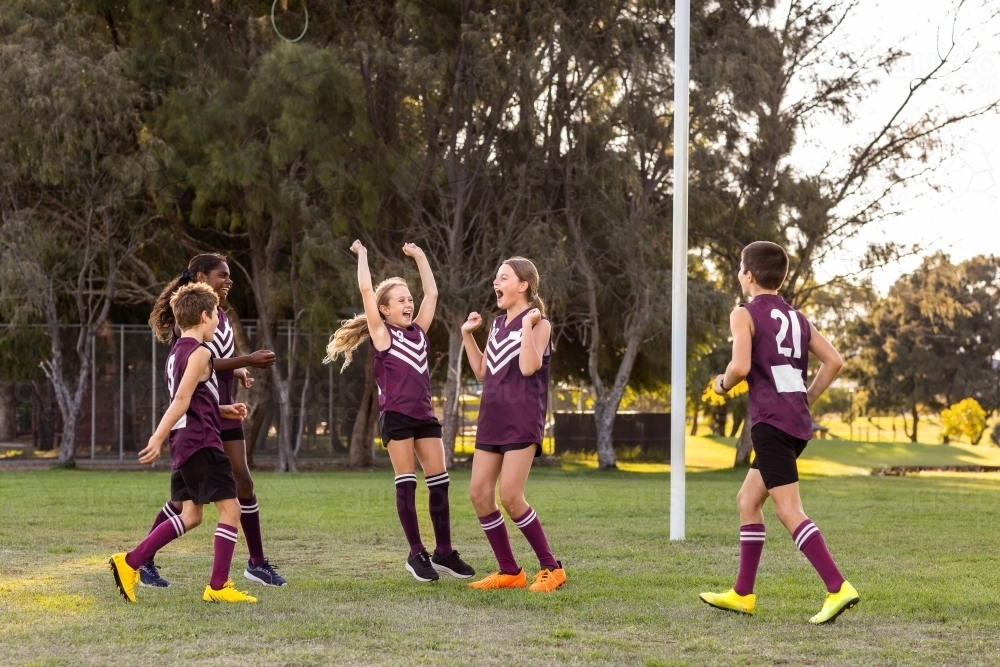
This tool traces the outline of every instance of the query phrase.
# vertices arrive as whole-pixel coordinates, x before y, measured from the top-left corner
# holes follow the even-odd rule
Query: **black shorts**
[[[769,424],[759,423],[752,426],[751,437],[756,458],[750,467],[759,470],[767,490],[799,481],[796,461],[806,447],[808,440],[798,439]]]
[[[442,438],[442,427],[439,421],[433,417],[429,419],[416,419],[398,412],[388,411],[381,414],[379,418],[379,429],[384,446],[388,445],[389,441],[400,441],[410,439]]]
[[[223,451],[212,447],[205,447],[194,454],[178,468],[173,471],[171,478],[171,501],[176,502],[192,501],[198,505],[205,505],[217,501],[237,498],[236,488],[230,460]]]
[[[496,445],[476,443],[475,449],[479,450],[503,455],[508,452],[524,449],[529,447],[536,446],[534,457],[541,457],[542,449],[538,443],[532,442],[526,442],[524,443],[519,443],[500,445]]]
[[[240,426],[235,428],[222,430],[220,435],[222,442],[245,441],[245,437],[243,427]]]

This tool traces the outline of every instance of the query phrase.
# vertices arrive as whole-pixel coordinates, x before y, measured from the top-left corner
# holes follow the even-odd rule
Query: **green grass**
[[[173,585],[167,590],[140,589],[138,605],[126,605],[114,590],[106,558],[140,540],[169,488],[166,473],[0,472],[0,663],[50,665],[153,663],[157,665],[292,665],[431,664],[435,665],[926,664],[997,664],[1000,531],[995,530],[1000,478],[822,477],[807,479],[802,486],[806,508],[823,531],[843,571],[861,592],[862,604],[831,627],[812,627],[805,620],[819,609],[824,593],[822,584],[768,510],[770,533],[758,582],[758,616],[746,619],[711,609],[697,601],[699,591],[729,588],[737,565],[737,517],[732,503],[743,473],[730,470],[688,476],[688,540],[669,541],[669,476],[540,468],[533,472],[528,494],[569,574],[569,584],[552,595],[533,595],[524,590],[480,593],[453,579],[421,586],[403,570],[403,540],[394,509],[390,471],[256,475],[266,546],[291,583],[286,589],[253,589],[261,599],[257,606],[212,606],[199,601],[211,566],[213,510],[206,513],[206,524],[166,548],[158,560]],[[467,499],[468,471],[453,472],[454,544],[482,574],[495,566]],[[523,538],[509,525],[516,554],[530,572],[537,567]],[[246,548],[238,545],[234,579]],[[431,537],[426,514],[421,515],[426,539]],[[418,503],[425,508],[426,491],[421,487]]]

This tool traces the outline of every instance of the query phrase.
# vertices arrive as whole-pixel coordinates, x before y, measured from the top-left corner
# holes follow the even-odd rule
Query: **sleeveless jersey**
[[[179,468],[197,451],[211,446],[224,452],[220,435],[221,425],[219,410],[219,390],[214,370],[208,380],[198,383],[192,395],[187,412],[178,421],[171,431],[169,441],[173,469]],[[165,371],[165,379],[171,402],[179,386],[192,353],[203,345],[191,337],[181,337],[176,340],[167,359]]]
[[[749,388],[749,411],[752,424],[767,423],[796,438],[808,440],[812,437],[812,420],[807,401],[806,384],[811,329],[808,320],[800,313],[792,308],[778,295],[765,294],[754,297],[752,301],[741,305],[750,312],[754,323],[754,332],[752,340],[751,369],[747,377]]]
[[[216,359],[228,359],[234,357],[235,351],[235,344],[233,328],[229,319],[225,312],[220,308],[218,309],[219,323],[212,341],[205,343]],[[219,391],[219,400],[221,405],[232,405],[234,401],[234,370],[216,371]],[[242,420],[221,419],[222,431],[242,427]]]
[[[383,351],[375,350],[374,368],[378,392],[380,416],[386,412],[396,412],[418,420],[434,419],[430,398],[431,394],[428,361],[429,348],[426,334],[416,323],[404,328],[385,323],[390,335],[390,347]]]
[[[523,317],[530,309],[526,309],[508,324],[504,313],[493,321],[485,349],[487,369],[481,399],[476,439],[477,444],[500,445],[527,443],[542,443],[547,405],[551,350],[548,345],[542,356],[542,365],[532,376],[526,377],[520,372],[519,361],[521,346]]]

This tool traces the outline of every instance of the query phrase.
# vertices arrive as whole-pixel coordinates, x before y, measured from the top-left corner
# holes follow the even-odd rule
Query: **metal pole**
[[[689,68],[690,0],[676,0],[675,21],[674,159],[672,297],[671,415],[670,540],[681,540],[685,539],[685,439],[686,383],[688,231],[688,157],[689,135]]]
[[[150,438],[155,431],[157,426],[156,405],[156,335],[152,332],[151,337],[152,362],[151,365],[151,394],[152,412]]]
[[[92,342],[91,357],[92,372],[91,377],[91,438],[90,457],[93,461],[95,457],[96,429],[95,430],[96,411],[96,365],[95,361],[96,357],[95,351],[96,347],[96,336]]]
[[[120,339],[119,364],[119,459],[123,460],[123,447],[124,417],[124,374],[125,370],[124,343],[124,333],[125,329],[124,325],[119,325]]]

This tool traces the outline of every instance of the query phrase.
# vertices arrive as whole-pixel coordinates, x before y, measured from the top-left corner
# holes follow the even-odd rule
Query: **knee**
[[[758,500],[751,495],[741,491],[737,494],[736,503],[741,514],[748,514],[758,511],[762,508],[762,504],[758,502]]]
[[[526,507],[527,504],[521,491],[508,491],[501,489],[501,502],[503,506],[512,517],[520,515]]]
[[[181,512],[180,517],[184,525],[186,531],[192,530],[201,524],[202,520],[202,515],[200,512],[192,511]]]
[[[244,468],[237,470],[235,467],[233,471],[236,487],[238,498],[248,498],[254,495],[254,486],[252,478],[248,469]]]
[[[482,512],[490,509],[494,502],[495,494],[495,489],[479,488],[471,485],[469,493],[470,500],[476,510]]]

